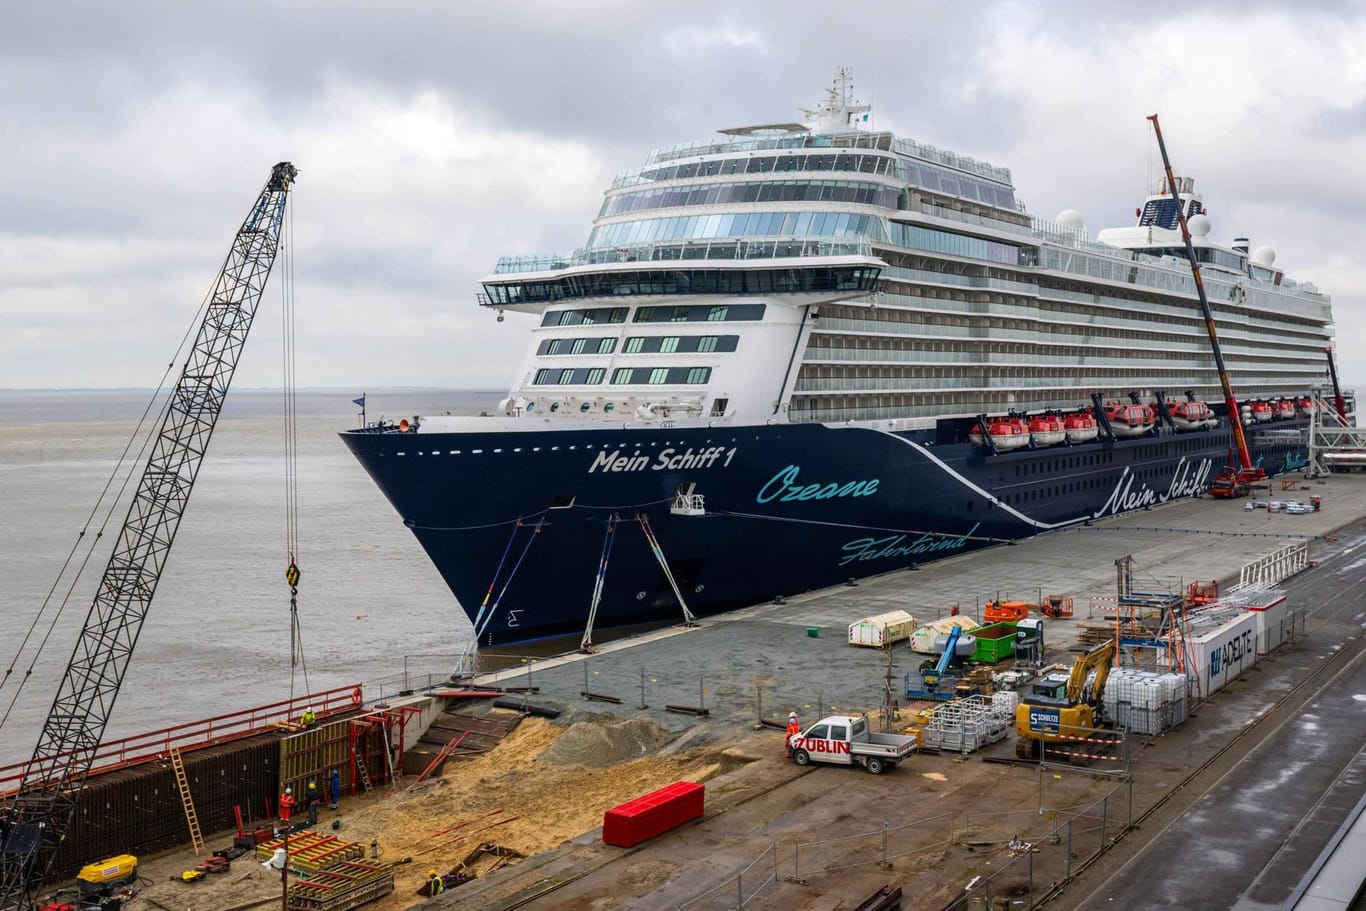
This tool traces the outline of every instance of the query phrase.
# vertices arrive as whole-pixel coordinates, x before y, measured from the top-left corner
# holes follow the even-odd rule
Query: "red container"
[[[605,843],[622,847],[631,847],[703,815],[704,801],[704,786],[691,782],[677,782],[608,810],[604,815],[603,838]]]

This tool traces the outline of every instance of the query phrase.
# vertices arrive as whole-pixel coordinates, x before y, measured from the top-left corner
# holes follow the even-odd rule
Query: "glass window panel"
[[[672,353],[677,352],[680,338],[676,336],[662,338],[660,350],[663,353]]]
[[[666,383],[669,372],[667,368],[653,368],[650,370],[648,382],[653,385],[657,385]]]
[[[629,384],[631,381],[632,368],[617,368],[613,373],[611,382],[618,385],[623,384]]]

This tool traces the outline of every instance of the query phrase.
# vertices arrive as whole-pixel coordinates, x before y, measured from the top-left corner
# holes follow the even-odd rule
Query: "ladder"
[[[354,760],[359,773],[364,791],[368,794],[373,790],[373,787],[363,755],[361,751],[354,752]]]
[[[171,745],[169,753],[194,849],[196,856],[200,855],[205,848],[205,844],[192,800],[187,776],[180,752],[177,747]]]

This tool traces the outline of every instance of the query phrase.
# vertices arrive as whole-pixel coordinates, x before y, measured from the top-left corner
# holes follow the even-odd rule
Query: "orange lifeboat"
[[[1098,437],[1098,424],[1093,414],[1085,410],[1067,415],[1064,421],[1064,429],[1067,440],[1074,444],[1092,441]]]
[[[1294,401],[1289,399],[1280,399],[1275,404],[1275,419],[1280,420],[1288,420],[1293,419],[1296,415],[1296,406]]]
[[[1264,401],[1252,401],[1249,406],[1249,413],[1252,421],[1257,422],[1267,422],[1273,420],[1275,415],[1271,403]]]
[[[1013,416],[1006,417],[989,417],[987,423],[992,445],[997,451],[1006,451],[1027,447],[1030,441],[1030,436],[1027,426],[1021,418]],[[987,445],[979,426],[974,426],[969,435],[970,442],[979,446]]]
[[[1301,415],[1308,416],[1312,415],[1313,411],[1313,400],[1308,396],[1302,396],[1296,400],[1296,406],[1298,411]]]
[[[1029,422],[1029,431],[1032,444],[1036,447],[1046,447],[1056,445],[1064,441],[1065,435],[1064,422],[1054,414],[1041,414],[1031,418]]]
[[[1170,411],[1175,428],[1179,431],[1184,432],[1209,429],[1217,425],[1218,421],[1207,403],[1203,401],[1185,401],[1177,403],[1171,407]]]
[[[1144,435],[1152,431],[1155,425],[1155,410],[1148,404],[1139,404],[1113,403],[1107,406],[1107,418],[1117,438],[1130,438]]]

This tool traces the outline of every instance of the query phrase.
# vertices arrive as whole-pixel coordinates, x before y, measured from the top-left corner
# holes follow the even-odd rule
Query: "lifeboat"
[[[1274,412],[1276,420],[1289,420],[1295,418],[1296,414],[1296,406],[1294,401],[1289,399],[1280,399],[1275,403]]]
[[[1170,408],[1173,424],[1178,431],[1185,432],[1209,429],[1217,425],[1217,419],[1207,403],[1203,401],[1186,401],[1176,403]]]
[[[1248,406],[1248,414],[1251,420],[1255,422],[1267,422],[1274,419],[1274,410],[1270,402],[1262,401],[1252,401]]]
[[[1107,418],[1117,438],[1130,438],[1144,435],[1152,431],[1155,425],[1155,414],[1152,405],[1113,403],[1107,406]]]
[[[1057,415],[1041,414],[1031,418],[1029,422],[1029,434],[1034,447],[1046,447],[1056,445],[1064,441],[1065,435],[1064,422]]]
[[[1308,416],[1312,415],[1313,411],[1313,399],[1307,396],[1303,396],[1296,400],[1296,408],[1301,415]]]
[[[1030,436],[1028,428],[1021,418],[1012,416],[1010,417],[992,417],[987,419],[987,423],[992,445],[998,451],[1007,451],[1029,446]],[[969,435],[970,442],[979,446],[986,445],[979,426],[974,426]]]
[[[1064,421],[1064,429],[1067,440],[1072,444],[1087,442],[1094,440],[1098,437],[1098,425],[1094,416],[1088,411],[1079,411],[1067,416]]]

